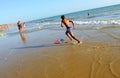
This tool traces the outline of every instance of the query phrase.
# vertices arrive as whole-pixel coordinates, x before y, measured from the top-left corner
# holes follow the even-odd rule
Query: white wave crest
[[[105,25],[109,25],[113,24],[120,25],[120,20],[81,20],[79,21],[75,21],[76,24],[81,25],[96,25],[100,24]]]

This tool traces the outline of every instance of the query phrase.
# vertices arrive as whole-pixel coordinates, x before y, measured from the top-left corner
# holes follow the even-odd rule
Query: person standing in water
[[[18,21],[17,24],[19,31],[21,39],[24,44],[26,43],[26,38],[22,31],[22,25],[20,21]]]
[[[88,11],[88,16],[90,16],[89,12]]]
[[[71,28],[70,23],[72,23],[73,27],[73,29],[75,29],[74,24],[72,20],[68,20],[63,14],[61,17],[62,21],[61,19],[61,26],[62,28],[64,24],[66,27],[66,32],[65,33],[70,40],[72,41],[72,39],[76,40],[79,44],[80,42],[80,40],[76,37],[75,37],[71,31]]]
[[[23,26],[25,29],[26,27],[26,23],[24,21]]]
[[[26,29],[26,22],[23,23],[24,31],[27,32]]]
[[[17,24],[19,31],[22,32],[22,25],[20,21],[18,21]]]

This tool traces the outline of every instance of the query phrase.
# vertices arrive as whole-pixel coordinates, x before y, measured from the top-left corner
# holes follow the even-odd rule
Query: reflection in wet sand
[[[26,38],[24,33],[22,32],[20,32],[20,36],[23,43],[26,44]]]

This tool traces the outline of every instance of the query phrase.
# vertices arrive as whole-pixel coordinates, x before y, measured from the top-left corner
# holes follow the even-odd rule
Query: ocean
[[[68,19],[73,20],[74,20],[75,26],[76,26],[76,30],[95,30],[111,28],[116,28],[119,32],[120,34],[120,29],[119,31],[120,27],[120,4],[116,5],[115,5],[104,7],[92,9],[81,11],[65,14],[64,14]],[[60,15],[52,17],[51,17],[35,20],[27,22],[27,31],[32,32],[36,31],[36,30],[40,31],[39,30],[49,29],[47,30],[66,30],[64,29],[63,29],[60,27],[61,19],[60,17],[62,16]],[[18,27],[13,27],[15,26],[11,27],[9,31],[5,32],[7,31],[1,31],[0,33],[4,32],[5,34],[5,36],[14,35],[18,34],[19,32],[17,28]]]
[[[71,13],[67,14],[63,14],[69,19],[74,20],[75,25],[80,29],[81,27],[81,29],[85,28],[83,29],[88,28],[86,29],[91,28],[97,28],[97,29],[105,27],[106,29],[106,26],[111,27],[112,24],[113,27],[117,27],[118,26],[119,28],[120,22],[120,4],[116,5],[110,6],[105,7],[92,9],[81,11]],[[54,28],[58,29],[57,28],[59,29],[61,20],[61,15],[57,16],[56,16],[48,18],[41,19],[32,21],[28,23],[28,25],[36,27],[34,26],[40,26],[44,28],[44,27],[47,28]],[[89,16],[88,14],[89,12]]]

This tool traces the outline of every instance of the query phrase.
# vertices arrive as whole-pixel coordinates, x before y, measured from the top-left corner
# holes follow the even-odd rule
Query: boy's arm
[[[71,22],[73,26],[73,29],[75,29],[74,22],[71,20],[68,21]]]
[[[61,27],[63,27],[63,22],[61,20]]]

